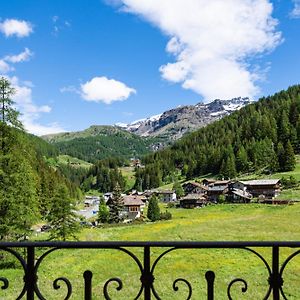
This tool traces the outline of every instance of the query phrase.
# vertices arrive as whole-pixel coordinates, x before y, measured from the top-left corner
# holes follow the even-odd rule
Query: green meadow
[[[243,205],[223,204],[225,205],[214,205],[199,209],[190,210],[178,209],[169,209],[173,216],[173,220],[122,226],[85,229],[80,233],[79,239],[90,241],[300,241],[299,217],[300,213],[300,204],[285,206],[277,206],[253,204]],[[158,263],[154,272],[155,279],[154,286],[161,299],[186,299],[188,292],[187,286],[183,283],[178,283],[179,291],[174,291],[172,287],[174,281],[178,278],[183,278],[189,281],[193,288],[192,299],[206,299],[206,287],[205,274],[208,269],[216,272],[215,287],[215,293],[216,299],[227,299],[227,287],[234,278],[242,278],[248,282],[248,289],[244,294],[241,289],[244,285],[238,282],[232,286],[232,299],[262,299],[268,289],[268,273],[262,262],[254,254],[242,249],[227,250],[217,249],[189,249],[187,250],[176,250],[168,254]],[[93,271],[93,299],[103,299],[103,288],[106,281],[111,278],[118,277],[123,281],[123,287],[120,291],[116,290],[117,284],[112,282],[109,286],[109,293],[112,299],[132,299],[137,295],[140,285],[139,281],[140,275],[137,265],[128,255],[117,250],[91,250],[77,249],[75,250],[59,250],[49,255],[40,266],[38,275],[40,289],[46,299],[63,299],[66,294],[65,285],[62,281],[60,290],[53,289],[52,285],[54,280],[59,277],[66,277],[71,281],[73,288],[73,295],[70,299],[83,299],[83,271],[88,270]],[[284,290],[288,299],[300,299],[299,275],[300,271],[300,258],[296,257],[287,267],[284,274]],[[15,299],[22,280],[22,272],[18,269],[7,269],[0,274],[9,278],[11,286],[7,291],[1,291],[0,299]],[[256,248],[256,250],[271,264],[271,249]],[[156,248],[151,251],[152,262],[166,249]],[[296,249],[292,249],[283,249],[280,253],[281,262]],[[143,262],[142,257],[143,253],[142,248],[129,249]],[[37,239],[47,239],[47,234],[40,234]],[[41,255],[42,249],[36,254]]]

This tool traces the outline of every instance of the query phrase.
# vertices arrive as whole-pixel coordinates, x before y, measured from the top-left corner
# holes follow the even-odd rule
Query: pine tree
[[[12,107],[14,103],[11,98],[14,94],[14,90],[10,85],[9,81],[2,77],[0,80],[0,133],[0,206],[0,239],[13,240],[26,239],[31,227],[37,219],[38,214],[37,203],[37,176],[31,165],[31,160],[33,156],[32,150],[23,139],[22,125],[18,118],[19,113]]]
[[[159,220],[160,218],[160,209],[158,204],[158,200],[156,196],[154,195],[152,195],[149,201],[147,213],[147,218],[153,222]]]
[[[173,185],[173,190],[175,190],[176,196],[180,198],[180,197],[184,196],[184,191],[181,185],[178,181],[179,180],[176,180]]]
[[[225,178],[233,178],[237,176],[235,161],[235,157],[231,146],[226,149],[226,152],[223,159],[220,170],[220,175],[224,177]]]
[[[294,151],[290,141],[288,139],[288,141],[285,146],[285,158],[283,170],[286,171],[291,171],[295,169],[296,161]]]
[[[70,199],[67,188],[63,183],[57,189],[54,196],[52,200],[52,206],[49,213],[47,217],[50,227],[51,225],[50,234],[50,239],[61,240],[65,241],[70,238],[76,239],[76,234],[79,230],[79,226],[76,215],[74,211],[74,202]]]
[[[280,171],[283,171],[285,166],[285,150],[282,143],[280,141],[277,146],[277,153],[279,168]]]
[[[248,156],[246,151],[244,147],[242,145],[237,152],[236,163],[237,171],[239,172],[243,172],[247,171],[248,165]]]
[[[101,197],[99,205],[98,216],[98,221],[102,223],[107,223],[109,220],[109,210],[107,206],[103,197]]]
[[[120,188],[118,184],[116,184],[115,188],[113,191],[113,193],[110,205],[109,206],[110,209],[109,214],[109,222],[112,223],[118,223],[122,221],[123,220],[122,213],[124,206]]]
[[[12,97],[15,93],[15,89],[11,86],[10,81],[3,77],[1,77],[0,80],[0,123],[11,126],[21,129],[23,129],[23,127],[22,123],[18,120],[19,112],[12,107],[15,103],[12,99]]]

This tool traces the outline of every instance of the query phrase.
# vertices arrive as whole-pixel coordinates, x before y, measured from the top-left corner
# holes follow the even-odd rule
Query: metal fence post
[[[272,275],[270,284],[271,284],[273,291],[273,300],[279,300],[280,298],[280,288],[282,285],[283,281],[279,273],[279,246],[273,246],[272,249]]]
[[[151,287],[154,280],[154,278],[151,272],[150,267],[150,246],[144,246],[144,266],[143,273],[141,277],[141,281],[144,287],[144,299],[146,300],[150,300],[151,298]]]
[[[85,284],[84,299],[85,300],[91,300],[92,298],[92,277],[93,275],[91,271],[87,270],[88,271],[85,271],[83,275]]]
[[[205,277],[207,281],[207,299],[210,300],[214,300],[214,287],[215,273],[212,271],[207,271],[205,275]]]
[[[27,293],[27,300],[34,300],[34,290],[36,278],[34,271],[35,259],[35,250],[33,246],[29,246],[28,248],[27,246],[27,268],[25,276],[25,281]]]

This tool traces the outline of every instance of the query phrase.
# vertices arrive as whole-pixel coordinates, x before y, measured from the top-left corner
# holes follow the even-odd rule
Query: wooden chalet
[[[248,192],[240,189],[230,188],[226,195],[226,200],[235,203],[248,203],[251,201],[252,197],[252,195]]]
[[[239,181],[239,183],[243,185],[245,190],[250,193],[254,197],[258,197],[263,195],[265,198],[270,199],[277,197],[280,193],[281,189],[281,186],[280,179],[263,179],[261,180],[260,180]]]
[[[202,182],[205,187],[207,188],[207,192],[206,192],[208,200],[212,202],[217,203],[220,195],[225,195],[228,191],[230,180],[220,180],[208,179],[204,179]]]
[[[182,185],[185,195],[190,194],[205,194],[207,191],[207,187],[197,182],[189,182]]]
[[[157,190],[153,192],[160,198],[162,202],[168,203],[169,202],[173,202],[177,200],[176,194],[174,190]]]
[[[217,186],[230,185],[228,184],[232,181],[228,180],[223,180],[207,179],[203,179],[202,182],[203,185],[206,186]]]
[[[134,195],[125,195],[127,196],[123,196],[124,212],[125,212],[128,219],[135,219],[141,217],[141,215],[145,206],[145,204],[142,200],[143,197],[142,196]]]
[[[206,196],[202,194],[189,194],[179,200],[181,209],[182,208],[192,208],[201,207],[207,205],[208,202]]]
[[[209,186],[208,187],[207,194],[208,200],[212,202],[217,203],[220,195],[225,195],[228,191],[228,185],[221,185],[213,186],[215,185],[211,185]]]
[[[123,205],[123,211],[121,211],[121,213],[122,217],[126,220],[127,219],[133,220],[137,218],[141,217],[145,204],[142,200],[143,196],[133,195],[122,195]],[[106,203],[107,206],[110,206],[112,203],[112,197],[110,197]]]

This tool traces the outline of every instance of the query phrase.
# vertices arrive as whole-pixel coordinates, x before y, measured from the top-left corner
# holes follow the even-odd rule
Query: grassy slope
[[[132,189],[135,183],[135,176],[134,167],[121,167],[120,169],[123,177],[125,177],[126,183],[126,185],[125,190],[129,190]]]
[[[92,164],[90,163],[79,159],[68,155],[59,155],[58,158],[58,163],[61,164],[67,165],[68,164],[73,164],[74,167],[88,168],[92,166]]]
[[[92,229],[84,229],[80,235],[80,240],[98,240],[102,241],[121,240],[145,240],[178,240],[206,241],[227,240],[300,240],[300,228],[299,224],[300,204],[288,206],[275,206],[252,204],[250,205],[226,205],[210,206],[203,209],[188,210],[180,209],[170,209],[173,215],[173,220],[139,225]],[[176,278],[181,277],[190,280],[193,287],[193,299],[205,299],[205,272],[210,269],[216,272],[216,299],[226,299],[226,290],[229,283],[234,278],[241,277],[248,281],[249,287],[243,298],[239,284],[234,290],[232,299],[260,299],[266,290],[266,282],[268,275],[261,262],[253,255],[244,250],[182,250],[170,253],[158,264],[155,274],[156,282],[155,287],[160,293],[162,299],[185,299],[186,289],[183,284],[177,293],[172,290],[172,283]],[[74,295],[73,299],[82,299],[83,283],[82,273],[88,269],[94,271],[93,286],[96,299],[102,299],[100,295],[105,281],[112,277],[120,277],[123,281],[124,287],[121,292],[116,292],[113,283],[110,290],[113,299],[131,299],[138,290],[139,275],[138,270],[128,256],[116,250],[62,250],[49,256],[42,265],[39,272],[39,279],[43,284],[46,299],[63,299],[59,296],[65,293],[52,290],[52,281],[59,276],[67,276],[73,283]],[[286,291],[290,294],[289,299],[300,299],[299,277],[295,275],[300,273],[300,257],[290,265],[285,274]],[[266,249],[258,249],[270,262],[270,251]],[[157,257],[163,249],[152,249],[152,258]],[[282,258],[286,257],[293,250],[285,250],[280,253]],[[141,258],[142,254],[141,248],[132,250]],[[12,283],[12,288],[19,285],[15,277]]]
[[[69,132],[44,136],[43,137],[45,140],[54,145],[62,153],[71,155],[90,162],[94,162],[100,159],[104,159],[110,157],[121,157],[127,159],[135,156],[140,157],[151,152],[151,145],[156,142],[156,138],[143,138],[114,126],[92,126],[85,130],[77,132]]]

